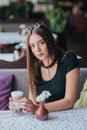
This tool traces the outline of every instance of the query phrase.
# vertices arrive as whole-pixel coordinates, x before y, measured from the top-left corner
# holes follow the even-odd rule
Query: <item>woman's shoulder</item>
[[[69,52],[66,52],[62,59],[62,63],[68,67],[69,66],[79,67],[79,64],[78,59],[75,53],[71,51],[67,51]]]
[[[64,60],[65,61],[70,59],[74,59],[78,60],[76,54],[75,53],[71,51],[67,51],[64,55],[62,59],[62,62]]]
[[[77,67],[79,67],[79,64],[76,54],[70,51],[68,52],[66,52],[61,62],[62,66],[65,68],[66,72],[66,73]]]

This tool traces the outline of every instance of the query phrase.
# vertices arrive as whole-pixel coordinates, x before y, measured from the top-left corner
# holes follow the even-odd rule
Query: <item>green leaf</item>
[[[65,14],[61,8],[53,8],[53,9],[45,13],[45,16],[47,20],[48,20],[52,31],[59,33],[63,32],[67,22],[67,18]]]

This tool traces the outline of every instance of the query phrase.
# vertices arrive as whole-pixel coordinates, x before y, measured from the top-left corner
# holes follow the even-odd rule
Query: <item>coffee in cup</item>
[[[19,101],[22,97],[23,99],[24,93],[21,91],[13,91],[12,90],[11,95],[14,105],[15,108],[18,112],[20,110],[20,106]]]

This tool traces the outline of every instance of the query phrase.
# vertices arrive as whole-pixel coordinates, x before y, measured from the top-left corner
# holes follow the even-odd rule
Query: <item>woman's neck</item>
[[[55,64],[55,60],[50,58],[47,59],[42,62],[42,66],[45,68],[50,68]]]

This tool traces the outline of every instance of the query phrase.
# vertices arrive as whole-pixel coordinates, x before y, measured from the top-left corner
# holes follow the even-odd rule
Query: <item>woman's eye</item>
[[[38,44],[41,45],[42,45],[46,42],[42,41]]]
[[[32,50],[35,46],[36,45],[30,45],[30,47]]]

